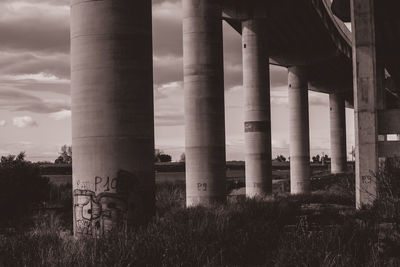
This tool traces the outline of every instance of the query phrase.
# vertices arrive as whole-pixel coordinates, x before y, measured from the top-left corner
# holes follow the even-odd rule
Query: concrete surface
[[[293,194],[302,194],[310,192],[310,159],[309,114],[307,71],[304,67],[289,67],[288,72],[289,110],[289,133],[290,155],[290,170],[291,192]]]
[[[154,133],[152,55],[152,23],[151,0],[121,1],[72,0],[71,5],[71,66],[72,122],[73,170],[74,215],[74,235],[98,236],[114,231],[126,231],[127,227],[147,221],[155,213],[154,184]]]
[[[219,1],[209,0],[184,0],[183,5],[183,46],[184,80],[185,117],[186,192],[186,206],[207,205],[213,202],[220,202],[226,199],[225,185],[225,127],[224,104],[223,52],[221,7]]]
[[[266,28],[267,19],[250,19],[242,22],[242,43],[243,65],[243,83],[245,94],[245,120],[244,124],[245,150],[246,178],[246,195],[249,197],[271,193],[272,187],[271,154],[271,125],[270,92],[269,64],[266,58],[268,58],[267,49],[268,46]]]
[[[374,176],[378,169],[377,144],[377,102],[378,92],[376,46],[375,48],[376,41],[373,0],[351,0],[353,35],[354,43],[353,41],[354,91],[355,115],[355,136],[356,168],[355,172],[356,176],[356,205],[359,209],[362,205],[371,205],[376,197],[376,180]]]
[[[330,137],[331,159],[331,173],[335,174],[342,173],[346,171],[347,160],[346,141],[346,130],[345,107],[345,102],[343,96],[339,94],[329,94],[330,118]]]

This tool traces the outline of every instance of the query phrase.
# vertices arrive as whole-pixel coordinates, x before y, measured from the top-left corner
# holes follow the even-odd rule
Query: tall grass
[[[62,220],[55,217],[39,217],[34,228],[24,233],[8,233],[0,234],[0,266],[400,266],[399,256],[392,252],[390,248],[400,244],[400,238],[394,238],[389,244],[376,218],[377,214],[372,212],[367,216],[355,212],[348,214],[341,213],[340,208],[328,208],[331,204],[353,205],[349,199],[353,193],[337,190],[328,194],[316,193],[309,196],[277,196],[272,199],[239,199],[225,204],[207,207],[184,208],[185,193],[183,184],[165,184],[157,187],[157,216],[145,227],[138,228],[125,236],[116,235],[97,239],[84,239],[76,240],[68,233],[59,229],[64,228]],[[304,204],[324,204],[324,209],[316,211],[304,211]]]

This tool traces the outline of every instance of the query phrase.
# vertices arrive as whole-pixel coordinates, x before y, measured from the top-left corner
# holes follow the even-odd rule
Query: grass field
[[[146,225],[132,229],[126,234],[113,234],[100,238],[90,238],[74,239],[72,235],[72,219],[71,190],[70,186],[59,186],[52,194],[57,198],[62,197],[66,204],[64,208],[55,210],[45,209],[38,210],[30,224],[0,228],[0,266],[347,266],[400,266],[400,184],[398,180],[400,169],[396,172],[380,172],[377,177],[379,186],[379,199],[371,209],[354,210],[355,193],[354,176],[350,173],[342,175],[332,175],[318,166],[314,169],[311,181],[312,195],[294,195],[277,191],[271,196],[247,200],[243,195],[243,188],[233,189],[242,192],[237,194],[231,194],[226,203],[205,207],[185,208],[185,186],[183,180],[184,172],[172,172],[168,165],[168,172],[159,172],[156,194],[156,216]],[[274,169],[274,176],[281,178],[288,174],[288,167],[280,166]],[[244,173],[238,166],[230,169],[231,178],[235,179]]]
[[[156,174],[155,172],[156,183],[161,184],[159,183],[170,182],[185,181],[185,177],[184,166],[182,163],[165,163],[159,164],[159,162],[156,166]],[[244,162],[228,162],[227,167],[227,172],[226,172],[228,180],[235,180],[239,181],[244,182],[245,176]],[[72,176],[70,171],[65,174],[53,174],[57,172],[56,165],[50,165],[52,169],[47,173],[42,175],[49,178],[51,183],[58,185],[67,184],[72,182]],[[273,162],[273,172],[272,170],[273,179],[279,180],[280,179],[289,179],[290,174],[289,167],[289,162]],[[311,169],[314,174],[318,175],[322,172],[327,170],[328,166],[322,166],[319,164],[311,164]],[[63,165],[64,169],[66,167]]]
[[[0,236],[0,266],[399,266],[400,231],[396,222],[386,220],[388,216],[382,216],[382,208],[358,211],[354,211],[354,176],[326,176],[322,179],[314,179],[312,187],[316,189],[313,194],[292,196],[286,194],[256,199],[233,198],[227,203],[210,207],[184,208],[185,192],[183,183],[164,183],[157,185],[156,201],[157,205],[157,215],[147,226],[138,228],[125,235],[117,235],[96,239],[84,239],[76,240],[72,238],[70,226],[66,227],[60,216],[50,216],[43,214],[37,217],[34,227],[23,231],[4,231]]]

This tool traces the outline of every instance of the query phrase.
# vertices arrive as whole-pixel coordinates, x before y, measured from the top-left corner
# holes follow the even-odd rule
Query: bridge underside
[[[225,0],[223,8],[223,17],[237,31],[241,34],[241,22],[251,17],[265,17],[267,22],[265,28],[268,41],[268,50],[270,63],[286,67],[295,66],[306,66],[310,90],[327,93],[343,93],[348,103],[353,103],[353,84],[351,51],[351,33],[342,22],[335,19],[329,8],[330,4],[326,0],[322,1],[310,0],[305,1],[291,0],[269,1],[265,2],[257,1]]]
[[[396,0],[380,0],[376,2],[376,14],[375,21],[376,19],[377,42],[377,55],[383,59],[384,65],[391,77],[392,82],[387,83],[387,88],[398,96],[400,93],[400,62],[398,54],[398,50],[400,46],[400,18],[399,14],[400,6],[400,1]],[[332,4],[332,10],[339,18],[345,22],[351,22],[350,9],[350,0],[334,0]]]

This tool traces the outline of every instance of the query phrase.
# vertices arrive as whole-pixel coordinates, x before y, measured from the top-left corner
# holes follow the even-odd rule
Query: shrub
[[[376,176],[377,186],[377,200],[374,204],[374,211],[376,211],[381,218],[391,221],[396,222],[396,224],[400,226],[400,161],[397,157],[392,159],[387,159],[384,165],[380,169]]]
[[[10,155],[6,157],[2,157],[0,163],[0,224],[5,224],[14,223],[17,221],[21,222],[30,216],[33,206],[48,199],[49,185],[48,179],[41,177],[39,168],[35,165],[25,160],[25,153],[21,153],[17,156]]]

